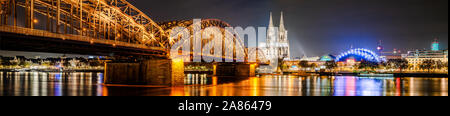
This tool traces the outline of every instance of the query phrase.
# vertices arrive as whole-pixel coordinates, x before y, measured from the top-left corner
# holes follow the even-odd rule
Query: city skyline
[[[375,50],[377,46],[377,41],[382,40],[385,50],[392,50],[395,48],[402,50],[423,49],[429,49],[431,44],[437,36],[441,45],[441,49],[448,49],[448,0],[367,0],[363,1],[359,0],[333,0],[329,1],[303,0],[235,0],[231,1],[227,0],[211,0],[207,1],[197,0],[191,0],[187,1],[179,0],[153,0],[151,4],[146,1],[129,1],[156,21],[160,22],[174,20],[187,20],[195,18],[216,18],[227,22],[233,26],[252,26],[256,27],[261,26],[268,26],[270,11],[274,16],[281,16],[280,12],[284,12],[285,24],[287,30],[289,30],[289,38],[291,46],[292,57],[299,57],[303,56],[302,51],[305,51],[307,56],[320,56],[326,54],[337,54],[350,49],[350,46]],[[280,18],[274,18],[275,25],[279,25]],[[181,4],[170,4],[175,2]]]
[[[442,96],[448,96],[448,1],[442,0],[247,0],[154,0],[150,1],[138,0],[0,0],[0,96]],[[209,100],[203,103],[204,109],[210,108],[204,113],[238,110],[248,112],[271,111],[273,101],[274,109],[280,109],[278,101],[255,99],[251,101],[241,101],[240,97],[220,106]],[[179,99],[167,105],[179,105],[177,112],[191,111],[195,101]]]
[[[56,58],[64,56],[70,58],[74,58],[81,57],[85,58],[92,57],[98,57],[95,55],[88,55],[72,54],[56,53],[36,52],[16,51],[10,51],[0,50],[0,56],[6,57],[10,57],[23,56],[27,58]],[[383,48],[382,52],[395,52],[400,51],[399,55],[400,54],[407,54],[408,51],[423,50],[433,50],[435,46],[433,46],[436,41],[437,40],[438,44],[438,50],[448,50],[448,47],[444,49],[442,45],[446,45],[447,44],[441,42],[435,38],[434,40],[427,44],[425,42],[424,45],[428,45],[428,49],[427,47],[421,48],[400,48],[386,49],[383,47],[387,47],[382,44]],[[337,55],[341,53],[335,52],[333,53],[329,53],[320,55],[298,56],[291,56],[291,59],[303,58],[312,57],[319,57],[329,55]],[[351,44],[347,49],[340,50],[343,51],[348,50],[354,48],[359,48],[354,46],[356,45]],[[366,49],[374,50],[377,48],[367,48]],[[365,48],[363,47],[358,47],[361,48]],[[383,54],[379,54],[377,55],[381,55]],[[262,42],[258,43],[261,44],[261,43]],[[292,52],[295,53],[297,52]]]
[[[280,12],[284,12],[286,29],[289,30],[289,34],[291,57],[314,56],[319,56],[327,54],[337,54],[350,49],[350,46],[375,50],[377,46],[377,42],[382,40],[385,51],[390,51],[394,49],[404,50],[429,49],[429,47],[436,37],[441,44],[439,49],[448,49],[448,8],[444,5],[448,4],[448,0],[407,0],[392,1],[380,0],[375,1],[371,0],[364,2],[352,0],[319,2],[304,0],[296,0],[276,1],[270,0],[256,1],[252,0],[238,1],[213,0],[207,1],[192,0],[188,1],[172,0],[154,0],[151,4],[146,1],[129,1],[157,22],[161,22],[173,20],[191,20],[194,18],[213,18],[223,20],[234,26],[268,26],[270,11],[276,16],[281,16]],[[275,25],[279,25],[280,20],[279,17],[275,17],[274,20]],[[2,53],[17,54],[19,55],[24,53],[6,52]],[[186,3],[170,5],[175,1],[179,3]]]

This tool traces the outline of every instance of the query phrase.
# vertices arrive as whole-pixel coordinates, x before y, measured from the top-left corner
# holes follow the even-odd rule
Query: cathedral
[[[284,23],[283,12],[281,12],[280,25],[279,27],[275,27],[273,22],[272,13],[270,13],[270,19],[269,26],[267,31],[267,35],[266,42],[262,44],[261,44],[260,48],[264,48],[266,56],[266,58],[271,59],[282,59],[289,60],[290,58],[289,42],[288,37],[288,32],[285,28]]]

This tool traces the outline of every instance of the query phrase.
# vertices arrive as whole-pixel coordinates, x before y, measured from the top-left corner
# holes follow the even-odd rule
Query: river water
[[[215,77],[210,77],[205,74],[186,74],[185,81],[185,86],[174,87],[154,86],[137,86],[107,85],[103,84],[103,74],[94,72],[61,73],[57,72],[0,72],[0,96],[448,96],[448,78],[428,78],[410,77],[406,78],[384,77],[366,77],[344,76],[323,76],[301,77],[284,75],[280,76],[264,76],[245,78]]]

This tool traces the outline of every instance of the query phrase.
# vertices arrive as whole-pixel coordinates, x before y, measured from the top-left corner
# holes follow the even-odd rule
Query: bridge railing
[[[29,36],[33,36],[51,38],[66,40],[70,40],[87,42],[92,44],[97,43],[115,46],[119,46],[136,48],[153,50],[164,51],[165,51],[165,49],[156,47],[151,47],[144,45],[140,44],[136,44],[118,41],[112,40],[107,40],[97,39],[90,37],[78,35],[66,34],[59,34],[46,31],[42,30],[34,29],[19,27],[3,25],[1,26],[0,27],[0,31],[5,32],[20,34],[26,35]]]

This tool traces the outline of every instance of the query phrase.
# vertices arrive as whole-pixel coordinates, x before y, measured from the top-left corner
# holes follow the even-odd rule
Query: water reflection
[[[92,72],[82,73],[76,72],[72,73],[50,72],[0,72],[0,96],[103,96],[102,89],[103,77],[102,73],[96,73]]]
[[[159,89],[162,91],[169,91],[171,92],[157,93],[148,93],[145,95],[161,95],[184,96],[448,96],[448,78],[394,78],[380,77],[378,78],[374,77],[370,78],[364,77],[342,76],[334,77],[306,77],[284,76],[263,76],[261,77],[254,77],[236,82],[223,83],[215,85],[215,80],[219,80],[223,78],[215,77],[208,78],[206,77],[201,77],[206,79],[208,83],[207,85],[199,86],[199,85],[179,87],[173,87],[169,89]]]
[[[348,76],[326,77],[300,77],[283,75],[281,76],[266,76],[246,78],[226,77],[212,77],[206,74],[186,74],[185,81],[186,86],[172,87],[133,86],[103,86],[103,74],[94,72],[74,73],[31,72],[0,72],[0,96],[448,96],[448,78],[371,78]]]
[[[210,78],[208,82],[207,75],[208,74],[186,74],[185,79],[184,77],[184,81],[185,85],[206,85],[211,84],[211,82]]]

